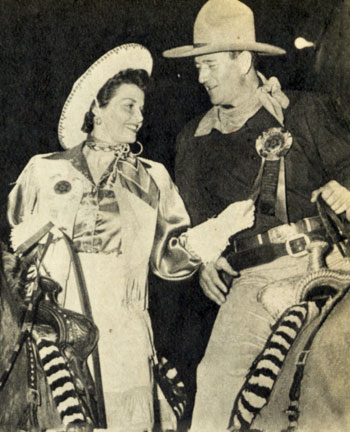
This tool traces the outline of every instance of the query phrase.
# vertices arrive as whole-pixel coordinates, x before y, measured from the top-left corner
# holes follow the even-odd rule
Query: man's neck
[[[245,104],[246,101],[253,98],[260,84],[259,79],[255,71],[253,69],[242,79],[241,86],[239,94],[234,99],[230,105],[222,105],[222,108],[235,108]]]

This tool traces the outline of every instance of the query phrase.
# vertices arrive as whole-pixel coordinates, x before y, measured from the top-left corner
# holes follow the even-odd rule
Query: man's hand
[[[213,262],[207,264],[203,264],[200,269],[200,284],[203,291],[206,296],[220,306],[227,300],[225,296],[228,292],[228,288],[222,280],[218,272],[223,271],[229,275],[233,277],[238,275],[238,273],[232,269],[232,268],[224,257],[220,257],[215,263]]]
[[[346,217],[349,222],[350,220],[350,191],[335,180],[331,180],[319,189],[312,191],[311,202],[316,202],[317,198],[320,194],[324,200],[331,208],[336,214],[340,214],[346,211]]]

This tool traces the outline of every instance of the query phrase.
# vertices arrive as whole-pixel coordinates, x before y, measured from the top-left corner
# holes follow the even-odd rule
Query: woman
[[[130,146],[136,143],[136,136],[143,122],[144,97],[152,66],[151,54],[143,47],[136,44],[127,44],[110,51],[90,67],[74,86],[64,107],[59,126],[59,139],[66,151],[33,157],[22,173],[9,197],[9,221],[15,228],[13,232],[14,247],[30,236],[28,232],[50,220],[59,230],[45,257],[40,270],[62,284],[63,290],[60,300],[65,308],[81,311],[79,294],[72,269],[72,260],[60,233],[70,237],[82,267],[94,318],[100,333],[99,347],[104,395],[109,428],[118,431],[151,431],[154,423],[154,395],[159,399],[160,415],[163,429],[175,429],[174,416],[162,394],[154,383],[152,367],[157,362],[152,339],[152,331],[147,308],[147,278],[149,265],[158,276],[172,280],[180,280],[193,274],[203,261],[213,260],[218,257],[232,234],[251,225],[254,217],[251,201],[233,204],[216,218],[193,229],[189,229],[189,218],[176,189],[163,165],[139,157],[131,151]],[[83,129],[79,129],[85,114]]]

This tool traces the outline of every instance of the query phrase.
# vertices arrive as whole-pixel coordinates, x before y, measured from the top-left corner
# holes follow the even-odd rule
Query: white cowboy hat
[[[181,57],[196,56],[218,52],[229,51],[244,51],[242,50],[254,51],[262,54],[275,55],[286,54],[285,50],[275,46],[263,43],[256,42],[255,34],[254,17],[253,13],[249,7],[237,0],[209,0],[204,5],[199,12],[194,24],[194,44],[170,49],[163,52],[164,57],[176,58]]]
[[[150,76],[152,71],[153,61],[150,52],[140,44],[131,43],[116,47],[105,54],[95,62],[89,68],[75,83],[64,105],[59,122],[58,129],[58,134],[60,142],[63,148],[69,148],[77,146],[86,139],[86,134],[81,129],[84,119],[85,113],[89,111],[92,102],[100,89],[108,80],[121,71],[129,68],[134,69],[144,69]]]

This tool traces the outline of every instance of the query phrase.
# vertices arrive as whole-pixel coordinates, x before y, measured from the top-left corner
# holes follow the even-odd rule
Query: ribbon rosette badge
[[[70,192],[72,188],[72,185],[68,181],[62,180],[58,182],[57,182],[54,187],[54,191],[58,194],[64,194]]]
[[[259,155],[264,159],[272,161],[274,160],[278,160],[286,155],[292,145],[293,139],[291,133],[280,128],[270,128],[257,138],[256,143],[256,150]]]

